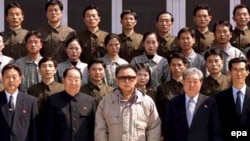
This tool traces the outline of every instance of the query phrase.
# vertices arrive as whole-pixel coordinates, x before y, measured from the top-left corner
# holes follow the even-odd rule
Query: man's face
[[[188,74],[184,80],[183,78],[183,88],[185,92],[189,97],[193,97],[197,95],[199,93],[202,83],[202,82],[199,77],[198,74],[189,74],[189,76]]]
[[[233,20],[235,21],[237,26],[242,27],[243,27],[247,26],[248,22],[249,22],[250,18],[248,11],[246,8],[239,8],[241,9],[237,9],[234,16],[233,15]]]
[[[193,46],[195,42],[195,38],[192,37],[190,32],[183,32],[182,34],[181,32],[180,38],[178,40],[179,45],[182,51],[183,50],[184,52],[184,50],[188,50],[192,49]]]
[[[182,76],[182,73],[186,70],[186,66],[181,59],[177,58],[173,58],[171,61],[170,66],[170,70],[173,77],[178,77]]]
[[[6,91],[12,93],[16,91],[21,83],[22,79],[22,76],[19,75],[18,71],[16,71],[16,70],[12,68],[13,69],[6,70],[3,75],[2,78],[3,85]]]
[[[63,80],[64,87],[66,92],[72,95],[77,95],[75,94],[79,93],[81,85],[81,77],[80,73],[76,70],[74,69],[72,69],[68,71],[67,74]]]
[[[240,84],[245,83],[245,80],[248,75],[249,71],[247,69],[246,71],[246,67],[245,69],[246,65],[244,62],[240,62],[238,63],[233,63],[232,66],[230,73],[230,74],[233,84],[235,83],[237,84],[242,83]]]
[[[171,15],[167,14],[161,14],[159,17],[158,22],[157,20],[156,26],[158,29],[158,30],[161,34],[165,34],[170,33],[168,32],[172,29],[173,25],[173,22],[171,20]]]
[[[41,48],[42,48],[42,43],[41,39],[34,35],[33,35],[29,37],[26,44],[26,47],[29,54],[35,54],[39,53]]]
[[[49,79],[53,78],[57,70],[54,65],[53,61],[49,61],[51,60],[47,61],[41,64],[40,69],[39,67],[39,71],[43,78],[48,79]]]
[[[62,12],[59,6],[60,5],[55,5],[57,4],[53,5],[48,6],[48,8],[46,14],[47,18],[50,23],[57,23],[61,21],[62,17]]]
[[[123,69],[118,72],[120,73],[118,73],[116,78],[116,82],[119,88],[123,91],[129,92],[133,91],[137,82],[137,77],[136,73],[133,69],[129,68],[125,69]]]
[[[193,17],[193,20],[198,28],[204,28],[208,26],[210,22],[212,17],[209,15],[207,10],[203,9],[199,10],[195,13],[197,14]]]
[[[97,10],[93,9],[89,10],[88,9],[85,13],[84,17],[84,21],[85,23],[88,28],[94,28],[98,27],[101,20],[100,16],[98,14]]]
[[[134,29],[135,25],[137,24],[137,20],[135,19],[134,15],[130,14],[126,14],[125,16],[124,14],[123,20],[122,18],[120,22],[122,25],[123,29],[128,30],[130,30]]]
[[[71,42],[65,50],[68,57],[70,61],[76,61],[74,62],[78,61],[82,51],[82,49],[79,43],[75,40]]]
[[[232,35],[228,26],[222,25],[217,25],[215,31],[214,36],[215,34],[215,39],[218,44],[227,44],[230,40],[232,36]]]
[[[16,7],[14,7],[8,10],[8,15],[7,13],[6,19],[8,22],[10,27],[13,28],[19,28],[21,25],[24,19],[24,16],[21,9]]]
[[[88,71],[89,75],[91,81],[95,82],[99,82],[102,81],[103,77],[104,79],[105,73],[105,69],[101,63],[96,63],[92,65]]]
[[[223,65],[223,61],[220,57],[219,55],[211,55],[207,58],[206,62],[206,66],[210,74],[219,74],[221,72]]]

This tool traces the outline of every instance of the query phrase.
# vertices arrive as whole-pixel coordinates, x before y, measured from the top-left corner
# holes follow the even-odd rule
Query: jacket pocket
[[[136,134],[136,138],[140,140],[140,141],[143,140],[143,141],[146,140],[146,136],[145,138],[146,134],[147,123],[142,121],[136,121],[135,124],[136,129],[135,127],[136,132],[135,130]]]

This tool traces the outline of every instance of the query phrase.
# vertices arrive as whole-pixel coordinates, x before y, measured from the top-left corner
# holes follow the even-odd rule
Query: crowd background
[[[125,9],[133,9],[138,15],[138,26],[135,27],[136,31],[142,34],[147,31],[144,29],[149,29],[156,30],[155,23],[155,16],[161,11],[165,10],[173,13],[176,20],[173,29],[174,36],[177,35],[179,29],[185,26],[191,27],[195,27],[194,23],[193,25],[192,14],[193,8],[198,4],[203,3],[207,3],[211,7],[212,11],[213,19],[209,27],[211,28],[215,21],[220,20],[228,20],[232,24],[234,23],[232,19],[232,12],[234,7],[238,4],[242,3],[249,7],[250,5],[250,1],[246,0],[220,0],[219,4],[217,1],[203,0],[173,0],[156,0],[158,1],[150,0],[145,1],[143,0],[110,0],[106,1],[100,0],[77,0],[71,1],[67,0],[63,0],[65,8],[63,20],[62,22],[67,25],[79,32],[87,27],[83,24],[82,17],[82,12],[85,7],[92,4],[96,5],[101,8],[102,14],[102,21],[100,24],[101,29],[118,34],[122,31],[119,18],[121,12]],[[41,26],[47,24],[46,16],[44,10],[44,6],[48,0],[40,0],[35,3],[31,1],[23,0],[16,0],[21,4],[25,11],[25,20],[22,26],[30,30],[35,29]],[[4,19],[4,8],[11,1],[7,0],[3,0],[1,3],[0,17],[2,17],[0,20],[1,25],[0,31],[8,30],[8,23]],[[33,21],[32,23],[28,21]]]
[[[232,16],[237,26],[232,26],[225,18],[216,20],[213,16],[211,7],[207,4],[194,5],[191,16],[194,23],[187,28],[188,23],[179,29],[175,37],[171,32],[175,24],[184,25],[175,14],[165,10],[155,11],[153,27],[144,27],[143,34],[138,34],[137,27],[143,27],[138,24],[139,13],[129,9],[123,10],[119,17],[123,31],[116,35],[109,30],[98,25],[109,18],[102,17],[102,12],[94,5],[90,5],[81,10],[81,21],[87,26],[81,30],[70,26],[70,18],[76,17],[61,13],[65,8],[60,1],[52,0],[45,3],[44,9],[47,20],[45,24],[29,29],[21,23],[26,20],[26,11],[17,2],[6,6],[5,11],[6,20],[9,25],[0,37],[1,61],[6,63],[5,57],[9,56],[8,61],[16,63],[2,66],[2,81],[4,88],[0,95],[4,111],[0,114],[1,122],[6,125],[0,132],[4,137],[4,141],[9,139],[19,141],[16,136],[21,133],[20,126],[24,121],[22,139],[33,140],[40,136],[42,140],[93,140],[95,132],[95,140],[130,140],[134,139],[139,141],[152,140],[181,141],[189,138],[193,141],[198,140],[210,141],[223,139],[228,141],[228,137],[233,130],[249,130],[250,124],[249,85],[250,41],[250,31],[247,24],[250,20],[250,9],[245,5],[235,5]],[[16,119],[20,111],[24,115],[29,114],[30,121],[24,118]],[[68,17],[69,26],[65,26],[61,20],[64,15]],[[24,108],[20,106],[20,96],[27,102]],[[145,20],[143,25],[151,25]],[[63,83],[64,89],[58,82]],[[56,91],[54,86],[59,86]]]

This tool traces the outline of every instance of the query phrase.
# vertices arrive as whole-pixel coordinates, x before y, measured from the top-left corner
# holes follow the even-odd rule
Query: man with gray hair
[[[184,94],[178,95],[170,100],[166,114],[165,123],[165,132],[164,137],[165,141],[181,141],[185,140],[194,141],[198,140],[201,141],[221,141],[221,130],[220,123],[218,119],[216,104],[214,99],[204,95],[200,94],[201,87],[203,78],[203,73],[199,69],[195,68],[188,68],[183,74],[183,84]]]

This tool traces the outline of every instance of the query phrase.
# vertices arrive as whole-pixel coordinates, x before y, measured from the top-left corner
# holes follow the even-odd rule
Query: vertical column
[[[5,17],[4,8],[5,10],[4,5],[4,0],[0,0],[0,32],[4,31],[4,23]]]
[[[122,32],[122,27],[120,23],[120,14],[122,11],[122,0],[112,0],[112,19],[111,17],[112,23],[112,33],[116,33],[118,34]]]
[[[61,1],[63,4],[63,15],[61,23],[62,21],[62,25],[68,25],[68,0],[61,0]]]
[[[179,30],[180,29],[186,26],[186,0],[166,0],[167,7],[167,11],[173,14],[174,20],[174,26],[172,30],[172,34],[174,35],[178,35],[177,34]]]
[[[230,0],[230,13],[229,14],[230,22],[234,28],[236,25],[232,18],[233,16],[233,10],[235,6],[241,3],[241,0]]]

